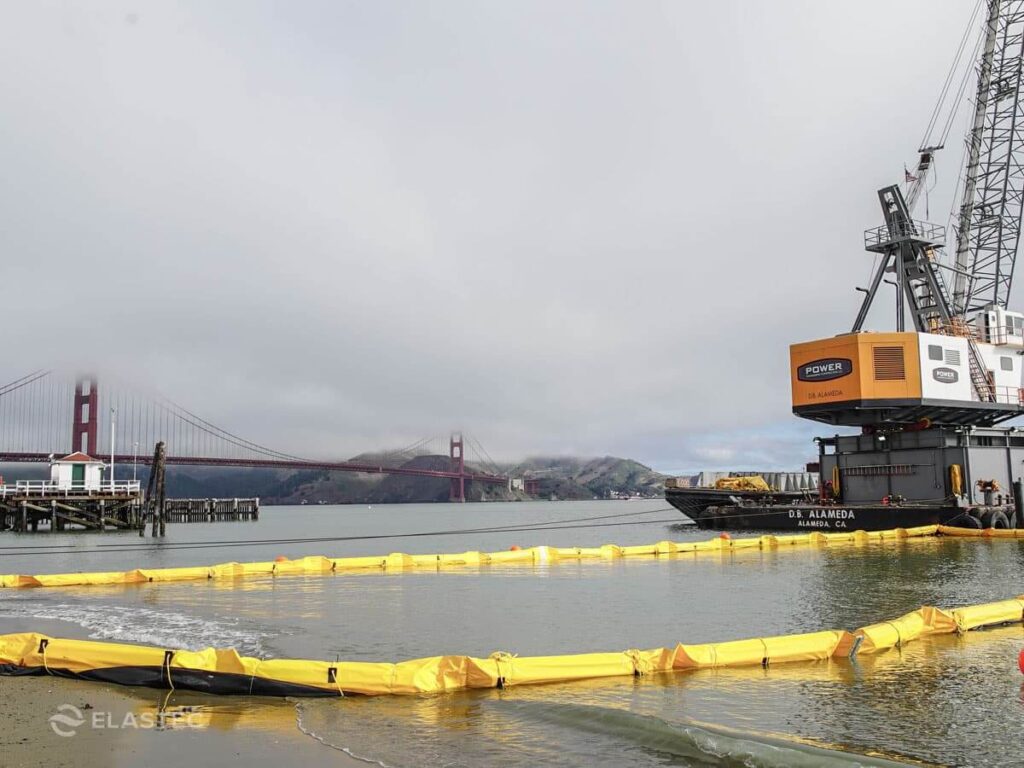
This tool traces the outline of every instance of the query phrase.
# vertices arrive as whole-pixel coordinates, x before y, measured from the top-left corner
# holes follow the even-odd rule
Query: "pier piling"
[[[182,523],[201,522],[248,521],[258,520],[259,498],[236,498],[228,499],[207,498],[203,499],[167,499],[164,504],[163,515],[167,522]]]

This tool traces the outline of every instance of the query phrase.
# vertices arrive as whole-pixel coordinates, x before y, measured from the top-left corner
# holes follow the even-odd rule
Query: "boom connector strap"
[[[162,667],[166,674],[167,678],[167,683],[172,692],[174,689],[173,681],[171,675],[171,662],[175,653],[173,650],[164,650],[164,659]]]

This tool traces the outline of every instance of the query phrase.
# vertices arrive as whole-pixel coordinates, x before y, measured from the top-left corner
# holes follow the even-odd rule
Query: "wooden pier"
[[[162,441],[156,444],[147,490],[144,494],[138,481],[104,481],[102,477],[103,463],[79,451],[51,463],[51,479],[47,481],[19,481],[12,485],[0,483],[0,529],[22,532],[57,531],[80,529],[99,531],[110,530],[137,530],[143,537],[147,522],[152,522],[152,536],[164,536],[167,522],[256,521],[259,516],[259,498],[203,499],[167,499],[165,479],[166,447]]]
[[[169,523],[216,522],[223,521],[256,521],[259,517],[259,498],[243,498],[221,499],[210,498],[206,499],[165,499],[163,512],[165,520]]]
[[[147,517],[152,519],[152,513],[147,510],[137,486],[133,491],[95,491],[79,494],[64,492],[47,494],[39,492],[28,493],[0,492],[0,531],[6,530],[23,532],[62,531],[76,528],[90,530],[140,530],[144,528]],[[253,498],[207,499],[165,499],[162,519],[167,523],[189,523],[235,521],[257,521],[259,517],[259,498]]]
[[[137,482],[106,484],[93,489],[59,488],[54,483],[40,482],[20,482],[13,486],[0,486],[0,530],[27,531],[61,531],[73,528],[83,528],[89,530],[118,530],[141,529],[143,522],[142,492]]]

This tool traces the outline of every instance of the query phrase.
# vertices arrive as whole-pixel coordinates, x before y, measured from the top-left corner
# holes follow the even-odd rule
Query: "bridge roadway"
[[[167,456],[166,463],[170,465],[289,469],[294,470],[317,470],[354,472],[372,474],[389,474],[473,481],[489,484],[507,485],[510,478],[491,474],[399,467],[351,462],[319,461],[284,459],[243,459]],[[51,454],[22,452],[0,452],[0,463],[43,463],[51,461]],[[135,462],[144,466],[152,462],[152,455],[135,455],[114,454],[114,465],[124,467]],[[109,459],[108,455],[96,457],[102,460]]]

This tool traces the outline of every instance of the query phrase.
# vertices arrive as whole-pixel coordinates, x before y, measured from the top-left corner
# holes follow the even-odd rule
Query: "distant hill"
[[[448,479],[399,475],[379,475],[313,470],[236,469],[169,466],[167,472],[167,493],[169,497],[190,498],[216,497],[221,498],[259,496],[264,504],[410,503],[448,502],[451,484]],[[498,485],[467,482],[466,495],[467,501],[503,501],[557,498],[565,500],[626,497],[631,496],[655,497],[661,495],[665,476],[635,461],[619,458],[535,457],[515,465],[502,465],[497,468],[515,478],[526,478],[536,482],[536,493],[530,495]],[[363,454],[351,461],[422,469],[447,470],[450,465],[448,456],[424,455],[407,460],[386,454]],[[0,473],[12,479],[40,479],[49,475],[44,465],[7,465],[0,468]],[[138,467],[138,475],[144,486],[148,480],[148,467]],[[468,470],[480,472],[493,471],[467,463]]]
[[[537,496],[542,498],[583,499],[625,497],[657,497],[662,495],[665,476],[640,463],[627,459],[608,456],[599,458],[555,457],[540,457],[528,459],[512,469],[513,476],[526,476],[536,480],[538,488]]]

